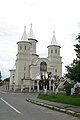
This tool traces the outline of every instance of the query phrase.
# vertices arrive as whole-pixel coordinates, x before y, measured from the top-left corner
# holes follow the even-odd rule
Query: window
[[[41,62],[40,67],[40,71],[44,71],[47,72],[47,66],[46,62]]]
[[[26,67],[24,67],[24,72],[26,69]]]
[[[53,50],[51,50],[51,53],[53,53]]]
[[[25,78],[25,72],[24,74],[24,80]]]
[[[55,72],[57,72],[57,69],[55,69]]]
[[[55,51],[56,55],[57,53],[57,48]]]
[[[20,50],[22,50],[22,46],[20,46]]]
[[[28,50],[30,50],[30,47],[28,47]]]
[[[25,45],[25,49],[26,51],[26,47]]]

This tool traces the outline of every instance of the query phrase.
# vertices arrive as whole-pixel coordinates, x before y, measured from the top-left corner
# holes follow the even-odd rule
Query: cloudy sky
[[[63,63],[63,75],[65,72],[65,68],[64,66],[70,64],[75,57],[74,47],[73,46],[75,43],[75,39],[78,34],[80,31],[80,0],[0,0],[0,69],[2,73],[3,78],[5,78],[9,76],[9,69],[13,67],[15,63],[17,50],[17,45],[16,43],[21,39],[23,32],[25,24],[26,26],[26,31],[28,35],[28,33],[30,28],[30,24],[32,23],[35,36],[35,37],[38,41],[37,46],[37,54],[39,54],[41,58],[42,57],[46,57],[47,55],[47,47],[51,42],[53,34],[54,29],[55,30],[56,38],[58,43],[61,47],[61,54]]]

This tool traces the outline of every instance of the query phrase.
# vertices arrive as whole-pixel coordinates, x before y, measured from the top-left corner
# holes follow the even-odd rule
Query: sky
[[[31,23],[33,24],[33,29],[35,36],[35,37],[38,41],[37,46],[37,55],[38,53],[40,57],[47,57],[47,47],[51,42],[53,34],[53,31],[55,31],[56,38],[58,45],[62,46],[61,47],[62,65],[63,76],[65,72],[65,66],[70,64],[73,60],[75,57],[75,53],[73,45],[76,43],[76,37],[80,31],[80,0],[0,0],[0,70],[2,75],[2,79],[9,77],[9,69],[10,69],[14,66],[16,58],[17,50],[17,45],[16,43],[21,40],[22,35],[24,30],[24,26],[26,26],[26,31],[28,35]]]

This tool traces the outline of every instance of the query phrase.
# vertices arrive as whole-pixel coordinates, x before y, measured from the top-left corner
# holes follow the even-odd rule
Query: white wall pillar
[[[53,82],[53,94],[55,91],[55,84]]]
[[[47,84],[45,89],[45,86],[44,89],[44,94],[47,94]]]
[[[37,81],[37,90],[39,93],[39,81]]]
[[[23,80],[21,80],[21,93],[23,90]]]
[[[23,90],[23,84],[21,84],[21,93]]]
[[[51,80],[49,80],[49,90],[51,90]]]
[[[16,89],[16,87],[15,82],[14,84],[14,93]]]
[[[71,95],[75,94],[74,93],[74,88],[71,88]]]
[[[34,80],[33,82],[33,91],[34,89]]]
[[[29,92],[31,92],[31,85],[29,85]]]
[[[12,89],[12,85],[9,85],[9,91],[13,90]]]
[[[55,94],[58,94],[58,87],[55,91]]]

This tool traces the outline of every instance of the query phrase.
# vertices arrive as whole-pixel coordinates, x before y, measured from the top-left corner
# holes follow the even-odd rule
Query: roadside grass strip
[[[27,97],[26,101],[29,102],[42,106],[47,108],[61,112],[68,114],[73,116],[78,117],[80,118],[80,113],[78,113],[74,111],[68,109],[62,108],[55,106],[51,105],[41,102],[35,100],[29,99]]]

